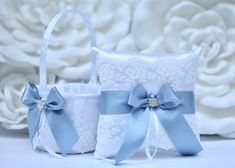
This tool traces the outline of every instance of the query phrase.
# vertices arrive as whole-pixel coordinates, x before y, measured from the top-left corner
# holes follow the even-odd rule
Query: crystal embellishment
[[[151,107],[156,107],[158,105],[158,101],[156,97],[156,96],[151,94],[151,95],[148,96],[148,105]]]
[[[44,109],[44,105],[45,105],[44,101],[38,101],[36,106],[39,111],[42,111]]]

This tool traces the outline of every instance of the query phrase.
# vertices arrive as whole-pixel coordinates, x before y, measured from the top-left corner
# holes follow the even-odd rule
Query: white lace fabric
[[[66,101],[67,105],[65,112],[71,120],[79,136],[79,140],[77,142],[73,147],[71,153],[82,153],[87,152],[94,151],[96,142],[97,122],[99,114],[99,103],[100,87],[97,83],[96,60],[96,52],[91,52],[92,63],[91,67],[90,82],[87,84],[83,84],[79,83],[75,84],[70,83],[60,84],[56,86],[60,93]],[[91,47],[96,47],[96,38],[94,32],[93,27],[88,17],[79,10],[77,9],[65,9],[60,12],[54,16],[48,25],[46,31],[44,32],[43,39],[40,52],[40,70],[39,68],[40,76],[40,95],[42,99],[46,99],[49,89],[47,85],[47,80],[46,65],[47,55],[48,46],[52,32],[57,23],[65,16],[71,13],[76,14],[81,17],[88,30],[91,43]],[[35,136],[33,140],[33,144],[34,148],[38,148],[49,152],[52,156],[61,157],[54,152],[60,152],[60,151],[54,139],[47,121],[46,117],[41,117],[39,129]]]
[[[72,122],[79,135],[79,139],[72,149],[71,153],[81,153],[90,152],[95,150],[97,130],[97,126],[99,113],[99,96],[100,92],[98,87],[86,84],[68,84],[66,85],[56,85],[57,88],[66,100],[67,104],[66,108],[64,109],[66,113]],[[40,150],[46,150],[45,145],[49,146],[51,150],[56,152],[60,152],[60,151],[51,132],[46,118],[42,116],[42,120],[39,129],[39,135],[35,136],[33,144]],[[47,88],[49,89],[52,87],[50,86]]]
[[[96,148],[95,155],[97,158],[106,157],[111,157],[115,155],[118,151],[123,141],[125,134],[126,128],[128,127],[128,123],[130,115],[131,114],[119,114],[117,115],[100,115],[98,126],[97,139],[97,143]],[[175,149],[173,145],[167,135],[163,127],[160,124],[160,129],[158,137],[155,136],[154,131],[152,128],[150,131],[150,144],[152,145],[156,144],[155,143],[157,137],[159,142],[159,148],[167,150],[173,150]],[[199,140],[199,133],[198,135],[196,116],[194,115],[190,115],[186,114],[188,115],[184,115],[187,121],[191,127],[193,131]]]
[[[126,53],[116,53],[95,49],[98,53],[98,58],[97,65],[102,91],[130,91],[135,85],[139,83],[143,84],[147,91],[150,93],[156,94],[163,83],[169,83],[175,91],[193,91],[194,89],[196,70],[198,60],[198,56],[193,52],[189,52],[173,55],[144,56],[133,55]],[[115,155],[119,149],[123,141],[125,133],[129,120],[130,114],[103,115],[101,114],[99,118],[97,137],[97,142],[95,154],[95,157],[99,158],[104,157],[111,157]],[[160,125],[159,137],[156,137],[153,129],[150,129],[150,144],[155,144],[156,138],[159,140],[159,148],[170,150],[174,150],[174,147],[167,135],[163,127]],[[199,140],[199,133],[198,135],[196,116],[193,114],[184,114],[185,118],[196,136]]]

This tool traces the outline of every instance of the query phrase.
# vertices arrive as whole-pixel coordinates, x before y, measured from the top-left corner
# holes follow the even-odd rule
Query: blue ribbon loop
[[[49,93],[46,100],[42,100],[39,94],[39,92],[37,88],[33,83],[29,82],[24,91],[22,97],[22,101],[25,105],[29,107],[27,119],[28,121],[28,126],[31,142],[32,142],[36,132],[38,131],[41,114],[43,112],[44,112],[52,134],[59,148],[61,153],[64,155],[69,153],[74,145],[77,141],[79,137],[76,130],[73,125],[73,124],[64,111],[65,105],[66,107],[66,102],[59,92],[55,87],[52,88]]]
[[[194,114],[194,99],[193,92],[189,91],[175,92],[169,84],[164,84],[160,89],[157,95],[149,95],[143,85],[138,84],[130,92],[120,91],[103,91],[101,94],[101,110],[102,114],[116,114],[131,113],[130,121],[125,134],[124,140],[118,152],[114,158],[116,164],[125,159],[131,156],[136,153],[143,143],[146,137],[148,131],[150,120],[150,116],[151,110],[157,115],[158,119],[162,125],[171,141],[175,147],[177,152],[178,152],[182,155],[193,155],[200,152],[202,148],[199,141],[198,141],[191,128],[182,114]]]

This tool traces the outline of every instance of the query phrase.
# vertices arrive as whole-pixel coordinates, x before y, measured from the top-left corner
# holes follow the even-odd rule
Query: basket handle
[[[47,82],[46,65],[46,61],[48,45],[52,32],[55,26],[60,19],[64,16],[69,13],[77,13],[82,19],[86,25],[87,29],[88,29],[91,43],[91,48],[94,47],[96,47],[96,39],[92,24],[87,16],[77,9],[68,9],[60,12],[55,16],[53,18],[50,22],[44,34],[41,48],[40,53],[40,70],[39,74],[40,78],[40,93],[43,99],[44,98],[45,98],[47,94]],[[96,52],[95,52],[91,50],[92,60],[91,72],[90,77],[90,83],[94,84],[97,83],[97,79],[96,60]]]

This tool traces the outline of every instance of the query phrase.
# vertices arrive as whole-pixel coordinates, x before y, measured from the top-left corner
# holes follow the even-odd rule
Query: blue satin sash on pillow
[[[125,135],[124,140],[118,152],[114,158],[116,164],[125,159],[126,159],[136,153],[143,143],[146,137],[148,131],[150,119],[150,114],[152,111],[157,115],[158,119],[165,130],[169,138],[175,147],[177,152],[183,155],[193,155],[199,153],[202,149],[200,143],[194,134],[190,126],[185,119],[184,114],[195,114],[194,103],[194,93],[191,91],[181,91],[175,92],[172,87],[168,84],[164,84],[156,95],[149,95],[143,85],[138,84],[130,92],[126,91],[103,91],[101,94],[101,114],[104,115],[120,114],[131,113],[131,117]]]

